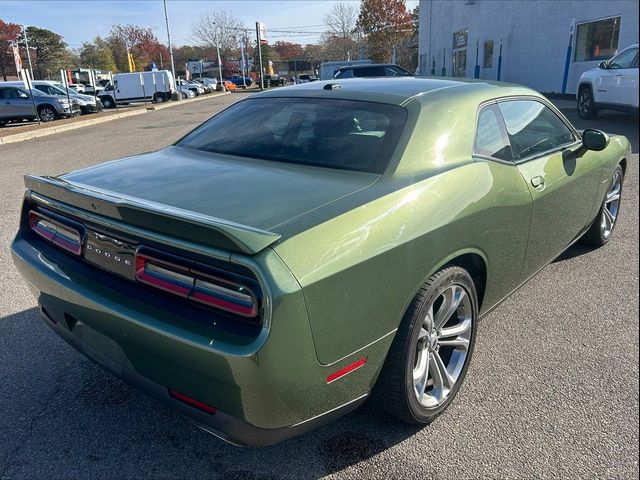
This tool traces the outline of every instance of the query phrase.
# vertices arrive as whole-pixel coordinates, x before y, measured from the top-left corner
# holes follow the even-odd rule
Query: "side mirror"
[[[599,63],[599,68],[602,69],[608,69],[609,67],[608,63],[607,61],[603,61]]]
[[[608,146],[609,142],[609,136],[605,133],[599,130],[593,129],[585,129],[582,134],[582,142],[584,147],[589,150],[598,151],[604,150]]]
[[[19,96],[20,94],[20,98],[29,98],[29,95],[24,93],[20,93]]]

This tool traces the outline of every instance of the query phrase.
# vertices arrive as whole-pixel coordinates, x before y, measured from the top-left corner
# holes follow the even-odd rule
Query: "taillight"
[[[83,230],[81,226],[72,225],[67,222],[62,222],[51,217],[32,210],[29,213],[29,225],[32,231],[41,237],[66,251],[76,255],[80,255],[82,250]]]
[[[259,299],[256,293],[258,289],[257,282],[247,277],[211,267],[194,267],[195,263],[188,260],[172,256],[166,258],[159,252],[149,253],[147,248],[139,250],[135,258],[135,271],[136,279],[140,282],[190,300],[218,309],[247,318],[254,318],[258,316],[259,310]]]

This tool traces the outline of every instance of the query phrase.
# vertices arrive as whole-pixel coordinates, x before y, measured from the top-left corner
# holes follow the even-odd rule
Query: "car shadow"
[[[76,472],[85,477],[112,477],[116,471],[121,478],[155,477],[245,479],[320,478],[365,461],[392,447],[418,432],[420,428],[403,424],[380,412],[367,402],[353,412],[321,428],[273,446],[257,449],[232,446],[195,427],[177,413],[143,394],[75,351],[49,329],[35,307],[0,319],[1,353],[3,380],[0,384],[0,422],[11,436],[0,445],[0,471],[11,477],[22,478],[43,478],[71,476]],[[56,469],[45,472],[39,467],[53,463]],[[374,468],[367,461],[361,468]],[[373,469],[364,476],[375,476]]]
[[[581,256],[592,252],[598,248],[592,246],[586,245],[580,243],[576,243],[570,247],[566,250],[551,263],[557,263]]]

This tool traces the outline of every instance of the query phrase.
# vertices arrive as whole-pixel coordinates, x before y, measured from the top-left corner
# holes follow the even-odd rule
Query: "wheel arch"
[[[453,266],[457,266],[464,269],[469,273],[473,280],[478,298],[478,312],[481,309],[487,285],[488,260],[486,254],[477,248],[468,248],[454,252],[447,256],[432,269],[425,277],[421,283],[416,289],[409,303],[409,305],[424,282],[430,277],[442,269]]]
[[[623,171],[623,175],[626,176],[627,166],[627,160],[624,156],[619,162],[619,164],[621,167]]]

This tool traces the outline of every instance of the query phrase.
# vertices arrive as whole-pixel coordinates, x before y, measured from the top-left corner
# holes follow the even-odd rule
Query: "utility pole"
[[[264,90],[263,68],[262,55],[261,43],[260,28],[260,22],[256,22],[256,28],[257,48],[259,60],[260,83],[260,90]]]
[[[23,34],[27,53],[27,57],[31,76],[32,80],[34,78],[33,73],[32,64],[30,55],[30,51],[28,43],[27,31],[25,25],[21,25],[23,30]]]
[[[175,70],[174,59],[171,42],[169,22],[167,8],[167,1],[163,0],[164,6],[165,19],[167,32],[169,52],[170,54],[171,67],[172,73],[175,82]]]

